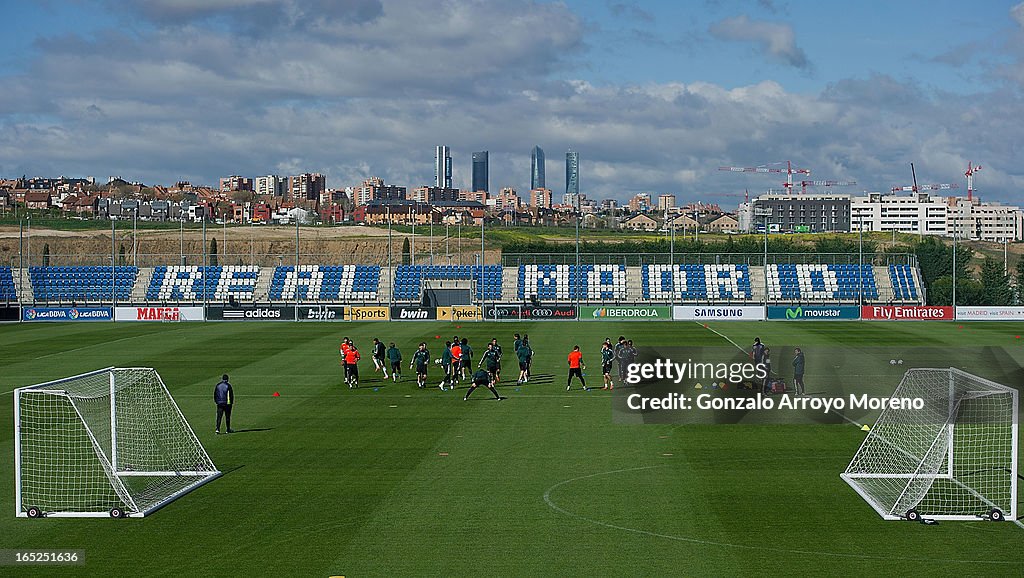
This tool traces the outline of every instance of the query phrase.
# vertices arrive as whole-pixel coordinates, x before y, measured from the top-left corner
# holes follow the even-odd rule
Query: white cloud
[[[789,25],[764,21],[753,20],[744,14],[740,16],[724,19],[711,25],[710,33],[718,39],[730,41],[752,42],[758,45],[776,59],[786,64],[799,69],[809,69],[811,65],[805,53],[796,43],[794,31]]]
[[[1022,28],[1024,28],[1024,2],[1014,5],[1010,10],[1010,14],[1014,21]]]
[[[454,152],[456,185],[469,186],[471,151],[490,150],[492,189],[510,185],[525,193],[529,185],[529,152],[536,143],[546,150],[548,186],[561,193],[566,148],[580,151],[583,190],[594,197],[622,197],[630,190],[673,192],[684,202],[699,193],[760,191],[781,184],[780,176],[722,174],[719,165],[753,165],[789,160],[814,171],[814,178],[856,180],[862,185],[843,190],[883,190],[906,183],[912,160],[922,182],[958,182],[969,158],[986,166],[977,183],[989,198],[1013,199],[1023,183],[1016,118],[1024,118],[1020,85],[963,96],[937,93],[913,82],[881,75],[838,82],[817,93],[796,93],[771,80],[730,88],[707,82],[621,85],[579,81],[568,59],[583,57],[585,27],[564,5],[515,0],[503,2],[391,0],[377,17],[366,19],[342,13],[322,19],[311,34],[270,33],[259,35],[221,33],[224,24],[194,13],[189,21],[152,16],[154,32],[143,37],[111,31],[92,40],[75,37],[50,38],[23,75],[0,78],[0,177],[25,174],[122,175],[147,182],[170,183],[182,178],[207,184],[224,175],[324,171],[331,186],[355,185],[371,174],[410,188],[433,181],[433,145],[448,144]],[[227,14],[308,3],[223,1],[216,5]]]

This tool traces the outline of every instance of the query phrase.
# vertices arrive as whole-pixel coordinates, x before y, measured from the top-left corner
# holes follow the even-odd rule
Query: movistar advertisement
[[[630,321],[672,320],[672,307],[660,306],[628,305],[630,306],[603,306],[599,307],[585,306],[580,307],[579,315],[581,320],[605,320]]]
[[[827,320],[856,320],[860,318],[860,307],[853,305],[838,305],[834,306],[818,305],[796,305],[792,306],[769,306],[767,312],[767,320],[800,320],[804,321]]]

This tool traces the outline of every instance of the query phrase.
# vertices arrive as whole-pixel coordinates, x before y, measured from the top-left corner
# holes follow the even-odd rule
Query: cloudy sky
[[[564,193],[564,154],[569,147],[581,154],[581,190],[593,198],[625,198],[641,190],[734,204],[746,188],[754,194],[782,184],[780,175],[725,173],[719,165],[756,166],[791,161],[818,179],[857,180],[840,191],[884,190],[911,183],[909,162],[915,163],[919,183],[960,183],[969,160],[983,165],[975,185],[988,200],[1024,201],[1024,3],[950,0],[834,3],[811,0],[563,1],[469,0],[0,0],[0,12],[8,25],[0,37],[0,178],[24,175],[119,176],[148,183],[215,183],[218,176],[324,172],[331,188],[356,184],[372,174],[409,188],[433,182],[433,146],[446,143],[453,151],[456,186],[469,187],[472,151],[490,151],[490,188],[529,189],[530,149],[539,144],[547,154],[548,188]]]

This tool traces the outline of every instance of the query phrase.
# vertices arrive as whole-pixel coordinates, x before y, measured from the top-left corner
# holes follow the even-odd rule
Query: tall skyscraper
[[[449,147],[442,145],[438,145],[435,150],[436,155],[435,162],[435,186],[441,188],[452,188],[452,161]]]
[[[544,151],[539,146],[535,146],[532,150],[531,157],[531,190],[546,188],[545,175],[545,160]]]
[[[579,192],[579,153],[571,150],[566,153],[566,197],[573,198],[578,198]]]
[[[472,152],[472,192],[483,191],[488,191],[489,176],[488,157],[488,151]]]

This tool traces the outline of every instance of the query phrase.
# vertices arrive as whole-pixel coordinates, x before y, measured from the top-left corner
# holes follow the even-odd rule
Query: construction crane
[[[914,185],[910,186],[894,187],[891,190],[892,195],[898,192],[912,192],[916,193],[922,190],[945,190],[958,189],[958,185],[946,183],[942,184],[918,185],[916,178],[916,171],[914,167],[914,163],[910,163],[912,172],[913,181]]]
[[[855,181],[846,181],[824,180],[816,180],[806,181],[807,180],[798,182],[801,186],[801,194],[805,194],[807,186],[852,186],[858,183]]]
[[[971,202],[973,195],[973,177],[974,173],[981,170],[983,168],[980,166],[972,166],[972,164],[969,160],[967,170],[964,174],[967,178],[967,200]]]
[[[771,173],[786,174],[786,181],[783,185],[788,194],[792,192],[794,174],[802,174],[808,176],[812,175],[810,169],[793,168],[791,161],[786,161],[786,168],[777,167],[773,167],[765,165],[754,167],[719,167],[720,171],[738,172]],[[782,163],[772,163],[776,165]]]
[[[943,183],[945,184],[934,184],[915,186],[911,186],[893,187],[891,190],[892,193],[903,192],[918,192],[924,190],[950,190],[959,188],[957,184]]]

